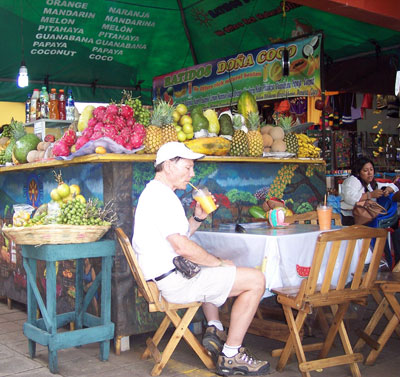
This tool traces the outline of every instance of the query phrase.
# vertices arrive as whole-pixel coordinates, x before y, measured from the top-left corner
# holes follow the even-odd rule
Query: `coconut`
[[[277,127],[272,128],[269,133],[271,137],[272,137],[274,141],[277,140],[283,140],[283,139],[285,135],[284,130],[280,127],[277,126]]]
[[[273,138],[268,134],[264,134],[262,135],[263,139],[263,146],[265,147],[269,147],[271,146],[273,142]]]
[[[38,158],[38,153],[40,153],[36,150],[32,150],[28,152],[26,159],[27,162],[30,163],[36,161]]]
[[[267,153],[271,152],[271,147],[264,147],[263,152]]]
[[[274,126],[270,125],[265,125],[263,126],[262,126],[260,130],[261,134],[268,134],[273,127],[274,129]]]
[[[271,151],[274,152],[285,152],[286,150],[286,143],[282,140],[275,140],[271,146]]]

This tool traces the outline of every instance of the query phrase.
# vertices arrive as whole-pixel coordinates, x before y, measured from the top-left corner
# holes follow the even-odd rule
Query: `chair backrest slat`
[[[154,303],[153,295],[146,281],[139,265],[134,251],[130,241],[126,235],[121,228],[116,228],[115,231],[117,235],[118,240],[125,255],[132,273],[136,282],[138,286],[138,289],[148,303],[150,304]]]
[[[355,290],[362,288],[370,288],[375,280],[387,235],[387,231],[383,229],[375,229],[360,225],[356,225],[335,231],[323,232],[319,235],[316,244],[312,264],[304,295],[312,295],[318,291],[322,294],[326,294],[333,289],[340,290],[345,289],[346,281],[348,277],[351,264],[354,255],[354,251],[357,244],[357,240],[362,240],[361,249],[358,257],[352,284],[348,289]],[[344,247],[344,258],[339,268],[338,283],[334,285],[332,281],[341,247]],[[375,244],[372,254],[367,274],[363,277],[364,268],[372,238],[376,238]],[[327,258],[327,263],[325,271],[321,272],[322,261]],[[317,288],[318,278],[322,273],[322,286]]]
[[[349,240],[346,249],[345,255],[340,273],[337,286],[336,289],[339,290],[344,288],[345,287],[349,272],[355,248],[357,241],[355,240]]]

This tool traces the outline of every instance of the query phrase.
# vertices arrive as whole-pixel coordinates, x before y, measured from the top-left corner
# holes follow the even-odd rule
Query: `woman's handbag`
[[[383,214],[387,214],[387,210],[382,206],[376,202],[370,199],[364,201],[360,201],[355,204],[352,212],[354,219],[355,224],[362,225],[366,224],[370,222],[375,219],[378,215]]]
[[[200,272],[200,267],[196,264],[185,258],[181,256],[176,256],[178,257],[173,258],[173,263],[178,271],[182,273],[182,274],[185,278],[190,279],[195,276]]]

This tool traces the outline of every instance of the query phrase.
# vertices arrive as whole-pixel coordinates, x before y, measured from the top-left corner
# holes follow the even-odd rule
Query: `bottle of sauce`
[[[31,99],[30,108],[30,121],[33,122],[37,120],[37,105],[39,101],[39,89],[34,89]]]
[[[32,94],[28,93],[27,99],[25,103],[25,123],[31,122],[30,121],[30,117],[31,99],[31,95]]]
[[[58,101],[59,119],[62,120],[66,120],[66,105],[64,89],[61,89],[59,90]]]
[[[58,101],[57,97],[57,93],[55,88],[52,88],[50,93],[49,110],[49,118],[52,119],[59,119]]]

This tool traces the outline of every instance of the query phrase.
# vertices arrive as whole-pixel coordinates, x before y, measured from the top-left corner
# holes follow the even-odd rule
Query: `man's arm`
[[[217,267],[223,264],[228,265],[234,265],[232,261],[228,260],[222,260],[216,257],[209,253],[199,245],[185,236],[178,234],[173,234],[167,237],[167,239],[170,243],[174,249],[176,253],[186,258],[191,261],[200,265],[212,267]]]

